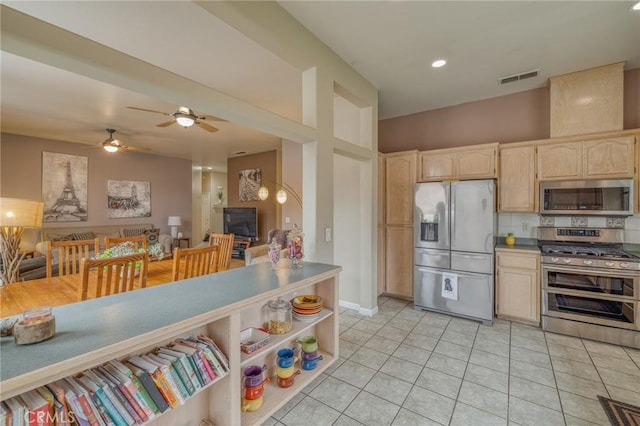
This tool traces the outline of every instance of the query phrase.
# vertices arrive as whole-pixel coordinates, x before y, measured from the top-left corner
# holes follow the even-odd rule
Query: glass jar
[[[295,224],[293,228],[287,235],[287,240],[288,256],[291,261],[291,268],[302,268],[302,258],[304,257],[303,240],[303,234],[301,229]]]
[[[52,312],[52,308],[48,306],[39,306],[41,307],[32,308],[27,310],[23,313],[23,317],[21,323],[26,325],[27,324],[38,324],[49,320],[53,317]]]
[[[279,297],[278,299],[268,302],[269,318],[269,325],[268,330],[270,334],[285,334],[291,331],[292,327],[292,311],[290,302],[286,301]]]

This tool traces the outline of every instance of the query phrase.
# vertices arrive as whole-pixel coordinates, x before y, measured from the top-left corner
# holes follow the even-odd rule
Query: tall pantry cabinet
[[[385,219],[385,293],[396,296],[409,299],[413,299],[413,254],[414,250],[413,233],[414,193],[417,180],[417,167],[418,151],[405,151],[401,152],[385,154],[384,178]]]

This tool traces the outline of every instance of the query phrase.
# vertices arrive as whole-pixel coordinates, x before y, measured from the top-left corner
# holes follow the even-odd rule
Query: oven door
[[[574,320],[591,323],[635,330],[640,330],[640,299],[639,294],[640,278],[636,272],[604,270],[595,268],[589,269],[543,265],[543,307],[543,315]]]

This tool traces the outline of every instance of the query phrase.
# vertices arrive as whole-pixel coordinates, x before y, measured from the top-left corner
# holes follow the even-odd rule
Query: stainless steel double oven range
[[[539,227],[538,238],[541,251],[542,277],[542,326],[545,330],[632,347],[640,348],[640,257],[623,249],[623,230],[606,228],[555,228]]]

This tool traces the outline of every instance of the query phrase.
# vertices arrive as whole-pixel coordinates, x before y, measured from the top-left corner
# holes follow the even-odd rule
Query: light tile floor
[[[411,303],[382,296],[379,300],[379,313],[369,318],[350,310],[340,310],[340,359],[269,419],[265,425],[450,425],[610,425],[597,399],[601,395],[640,406],[640,351],[546,332],[541,329],[497,319],[491,327],[456,317],[414,310]]]

